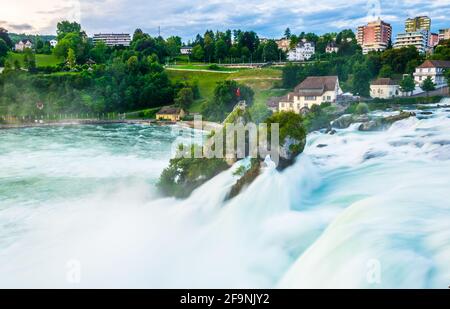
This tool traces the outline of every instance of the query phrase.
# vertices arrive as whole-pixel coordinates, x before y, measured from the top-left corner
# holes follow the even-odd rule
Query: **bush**
[[[217,64],[213,64],[209,66],[209,70],[213,70],[218,71],[221,69]]]
[[[363,114],[367,114],[369,112],[369,108],[367,104],[365,103],[359,103],[356,107],[356,111],[355,109],[356,114],[362,115]]]

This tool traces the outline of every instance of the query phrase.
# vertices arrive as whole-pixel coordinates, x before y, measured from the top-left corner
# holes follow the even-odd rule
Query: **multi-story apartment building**
[[[449,40],[450,38],[450,28],[446,28],[448,29],[440,29],[439,32],[439,41],[445,40]]]
[[[431,48],[433,48],[439,44],[439,35],[436,33],[430,33],[429,38],[428,46]]]
[[[394,43],[394,48],[401,48],[410,46],[414,46],[421,53],[426,53],[427,49],[428,49],[429,37],[429,32],[426,30],[422,30],[418,31],[402,33],[401,33],[397,35],[395,45]]]
[[[382,21],[379,17],[378,20],[371,22],[366,25],[358,27],[357,35],[357,39],[358,43],[363,49],[363,54],[366,54],[371,51],[381,51],[385,50],[388,46],[391,39],[392,32],[392,28],[390,24]]]
[[[450,61],[432,60],[426,60],[423,64],[417,67],[414,74],[414,79],[416,84],[420,86],[427,77],[430,77],[436,85],[437,87],[441,87],[447,85],[447,81],[444,75],[445,70],[450,69]]]
[[[299,43],[296,47],[288,52],[288,60],[291,61],[302,61],[309,60],[315,53],[315,47],[314,43],[305,41]]]
[[[419,16],[412,18],[408,18],[405,23],[405,32],[416,32],[422,30],[427,30],[428,32],[431,31],[431,19],[427,16]]]
[[[130,34],[117,34],[111,33],[113,34],[94,34],[93,40],[94,44],[101,42],[106,43],[104,44],[111,47],[118,46],[126,46],[126,47],[130,46],[131,42],[131,38]]]

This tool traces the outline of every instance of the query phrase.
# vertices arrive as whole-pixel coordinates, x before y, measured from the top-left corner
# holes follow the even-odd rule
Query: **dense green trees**
[[[0,64],[3,64],[6,56],[7,56],[9,49],[9,48],[4,40],[0,38]]]
[[[215,33],[209,29],[203,36],[198,35],[192,44],[193,46],[192,59],[197,61],[214,62],[227,62],[231,63],[238,62],[252,62],[275,61],[280,59],[285,59],[285,53],[279,50],[275,40],[268,40],[261,43],[257,34],[253,31],[229,30],[222,32],[218,31]]]
[[[203,116],[212,121],[223,121],[226,115],[233,110],[233,109],[239,101],[244,100],[249,107],[253,104],[254,91],[250,87],[238,84],[237,81],[227,80],[222,82],[218,83],[214,91],[214,96],[204,104],[202,108],[202,112]]]

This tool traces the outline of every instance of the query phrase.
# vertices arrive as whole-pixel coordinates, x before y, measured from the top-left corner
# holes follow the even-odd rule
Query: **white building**
[[[279,111],[292,111],[299,114],[306,110],[310,109],[314,105],[319,105],[327,102],[336,104],[338,96],[342,94],[342,91],[340,87],[338,77],[336,76],[315,76],[306,78],[303,82],[296,87],[293,92],[282,98],[279,103]]]
[[[94,44],[99,43],[97,42],[102,42],[106,45],[110,47],[119,46],[123,46],[127,47],[130,46],[131,42],[131,38],[130,34],[94,34],[93,40]]]
[[[33,45],[31,41],[27,39],[19,41],[16,45],[15,43],[15,51],[19,52],[23,52],[26,49],[32,49],[33,47]]]
[[[420,86],[427,77],[431,77],[431,78],[438,88],[447,85],[447,80],[445,79],[444,72],[445,70],[450,68],[450,61],[432,60],[426,60],[423,64],[416,68],[414,75],[414,79],[416,84]]]
[[[193,47],[189,46],[184,46],[180,48],[180,53],[183,55],[188,55],[192,54]]]
[[[315,48],[314,44],[315,43],[303,41],[305,42],[300,42],[296,47],[288,52],[288,60],[291,61],[302,61],[309,60],[315,53]]]
[[[49,41],[49,42],[52,47],[56,47],[56,46],[58,43],[58,41],[54,39],[52,40]]]
[[[397,49],[412,46],[416,47],[417,50],[421,53],[426,53],[427,49],[428,49],[429,37],[429,32],[426,30],[420,30],[420,31],[401,33],[397,35],[396,40],[396,42],[393,47]]]
[[[387,99],[399,96],[401,95],[401,91],[400,89],[399,82],[394,81],[390,78],[380,78],[371,82],[370,87],[370,96],[373,98]]]

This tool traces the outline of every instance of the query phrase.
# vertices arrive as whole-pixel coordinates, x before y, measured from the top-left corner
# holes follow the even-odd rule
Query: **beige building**
[[[443,29],[439,30],[439,41],[448,40],[450,39],[450,28],[446,28],[448,29]]]
[[[161,109],[156,115],[156,119],[159,120],[163,120],[175,122],[179,121],[186,115],[183,109],[171,106],[166,106]]]
[[[336,103],[338,95],[342,94],[342,91],[340,87],[338,77],[336,76],[316,76],[312,77],[308,77],[291,92],[280,100],[278,111],[292,111],[296,113],[301,113],[305,110],[309,109],[314,105],[319,105],[326,102]]]
[[[450,69],[450,61],[432,60],[426,60],[423,64],[416,68],[414,75],[414,79],[416,84],[420,86],[427,77],[431,77],[431,78],[436,85],[436,87],[441,87],[446,85],[447,83],[444,73],[445,69]]]
[[[278,48],[286,52],[290,50],[290,43],[291,43],[290,39],[284,38],[282,39],[276,40],[276,45],[277,43]]]
[[[389,78],[380,78],[371,82],[370,87],[370,96],[373,98],[387,99],[399,96],[401,95],[401,93],[399,84],[400,83]]]
[[[427,16],[419,16],[412,18],[408,18],[405,23],[405,32],[414,32],[422,30],[431,31],[431,19]]]

